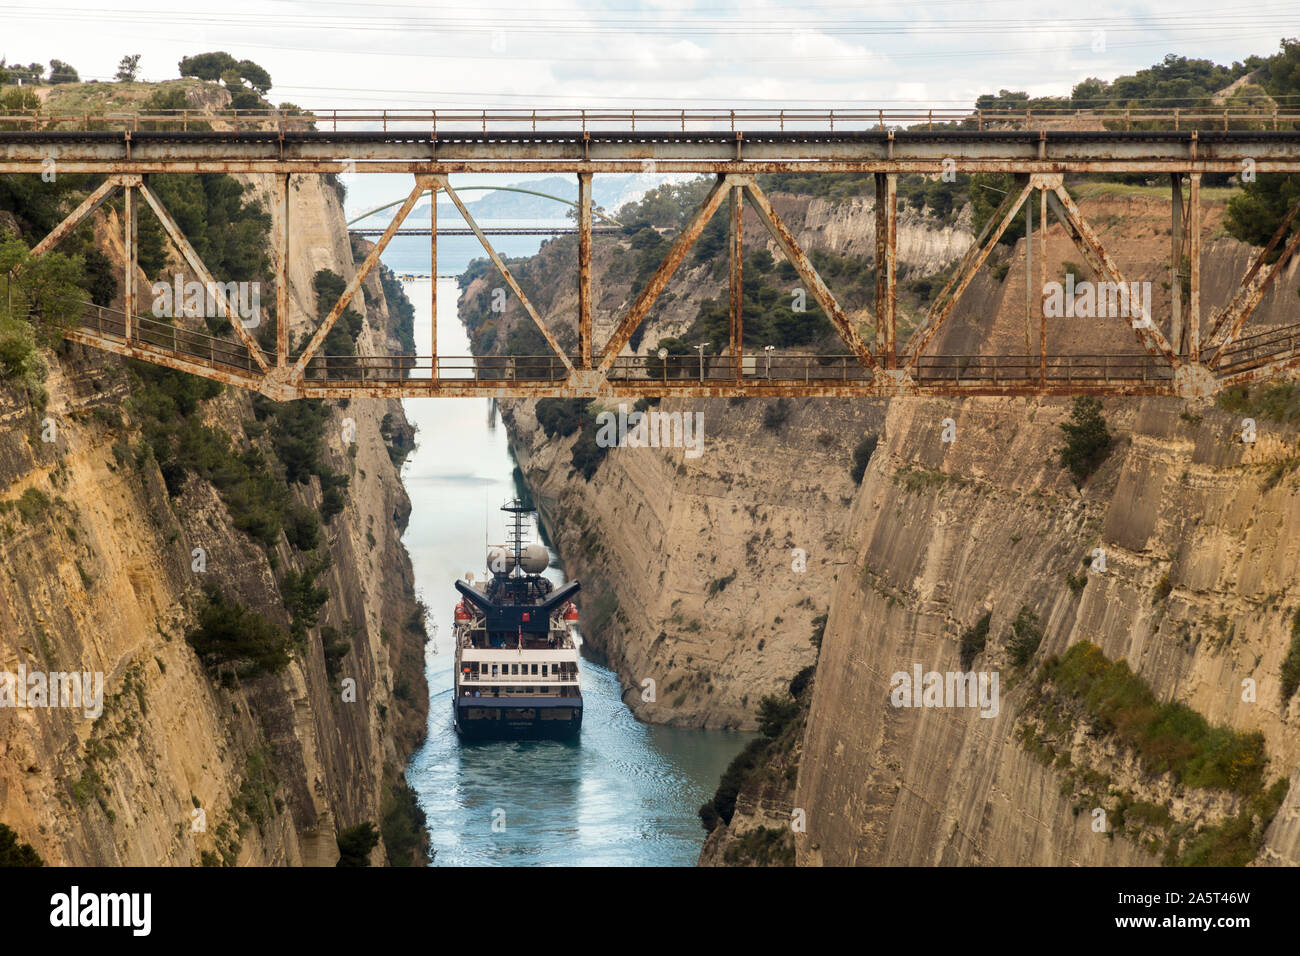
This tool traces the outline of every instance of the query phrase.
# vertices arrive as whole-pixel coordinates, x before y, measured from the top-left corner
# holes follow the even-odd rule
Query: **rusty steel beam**
[[[579,282],[578,299],[578,331],[580,366],[583,370],[591,370],[593,362],[592,324],[592,173],[579,173],[578,244]]]
[[[640,324],[690,249],[719,207],[734,183],[730,177],[722,176],[715,181],[709,192],[670,246],[664,258],[628,311],[616,326],[605,347],[597,371],[604,378],[635,330]]]
[[[122,183],[124,177],[116,175],[109,177],[98,187],[46,236],[31,249],[30,255],[35,258],[50,250],[103,204]]]
[[[136,272],[138,250],[134,203],[134,187],[141,184],[139,177],[123,177],[124,207],[123,227],[124,233],[124,282],[123,286],[124,306],[124,330],[127,343],[131,342],[135,312]]]
[[[0,131],[0,158],[37,164],[52,154],[62,164],[81,161],[323,161],[343,155],[359,162],[475,161],[716,161],[736,158],[738,133],[719,129],[684,132],[611,132],[575,129],[534,134],[520,129],[430,135],[426,132],[369,130],[344,133],[254,130],[203,134],[150,131]],[[961,166],[974,161],[1034,160],[1041,162],[1236,162],[1249,157],[1261,162],[1295,162],[1300,156],[1300,138],[1294,130],[1269,131],[1195,132],[1044,130],[968,130],[772,131],[744,130],[742,158],[760,161],[886,161],[951,158]]]
[[[904,367],[910,371],[915,365],[921,354],[951,314],[958,300],[1025,202],[1033,188],[1033,180],[1026,180],[1018,192],[1008,192],[991,218],[986,223],[980,237],[967,251],[958,267],[930,308],[926,321],[912,334],[906,347],[907,356]]]
[[[1240,385],[1256,384],[1270,380],[1300,367],[1300,352],[1293,350],[1291,354],[1286,354],[1271,362],[1245,371],[1225,374],[1216,378],[1216,384],[1219,389]]]
[[[1027,359],[1032,353],[1031,338],[1032,295],[1033,273],[1033,200],[1027,200],[1025,207],[1026,228],[1025,233],[1025,260],[1026,264],[1025,283],[1025,312],[1024,319],[1025,353]]]
[[[1297,232],[1279,258],[1272,266],[1262,280],[1256,283],[1237,311],[1231,326],[1208,363],[1212,369],[1221,361],[1225,351],[1239,333],[1243,324],[1261,300],[1274,280],[1280,273],[1300,245],[1300,231]]]
[[[447,194],[477,237],[499,272],[515,294],[523,307],[571,376],[575,370],[571,361],[517,282],[507,266],[493,247],[446,178],[436,176],[435,181]]]
[[[277,325],[276,348],[276,367],[282,369],[287,366],[290,321],[289,314],[288,268],[290,232],[289,223],[289,175],[276,177],[276,189],[275,200],[279,211],[280,225],[275,238],[276,313]]]
[[[156,161],[138,160],[90,162],[67,161],[59,168],[66,173],[105,174],[231,173],[267,175],[349,173],[423,175],[522,173],[532,174],[643,173],[646,160],[429,161],[425,160],[364,162],[353,165],[341,160],[216,160]],[[757,175],[769,173],[940,174],[952,168],[939,159],[897,160],[655,160],[657,170],[664,173],[716,175],[729,174]],[[1062,174],[1067,173],[1115,174],[1140,172],[1149,174],[1232,173],[1241,171],[1239,159],[1180,161],[1113,160],[1061,162],[1032,159],[962,160],[959,168],[962,173]],[[0,174],[39,174],[39,163],[0,159]],[[1284,162],[1259,162],[1256,168],[1259,173],[1291,173],[1300,171],[1300,159]]]
[[[1065,224],[1067,233],[1095,272],[1118,286],[1126,300],[1129,286],[1113,261],[1084,219],[1063,185],[1058,182],[1052,191],[1056,200],[1054,208]],[[1145,315],[1136,323],[1129,322],[1139,341],[1148,354],[1154,357],[1162,357],[1176,370],[1184,365],[1182,358],[1174,353],[1170,345],[1149,315]]]
[[[165,231],[185,260],[212,296],[222,317],[227,319],[239,338],[248,349],[251,356],[263,371],[270,371],[258,344],[226,301],[224,292],[164,206],[148,185],[142,182],[138,188],[155,214]]]
[[[1200,196],[1201,174],[1193,172],[1190,176],[1189,207],[1189,298],[1187,322],[1187,353],[1189,362],[1196,364],[1200,362],[1201,268],[1201,217],[1202,213]]]
[[[1216,353],[1209,363],[1213,366],[1224,348],[1236,338],[1245,322],[1296,249],[1296,241],[1292,241],[1265,275],[1260,278],[1259,273],[1267,258],[1285,237],[1292,223],[1300,212],[1300,201],[1293,205],[1268,243],[1256,256],[1232,300],[1215,315],[1207,343],[1208,347],[1217,347]],[[1230,323],[1224,333],[1225,323]]]
[[[1040,188],[1039,193],[1039,377],[1043,384],[1047,384],[1048,376],[1048,199],[1048,191]]]
[[[1184,238],[1183,213],[1182,178],[1181,174],[1171,175],[1171,235],[1170,248],[1171,304],[1170,342],[1174,352],[1181,354],[1183,339],[1183,327],[1181,273],[1183,255],[1182,251]]]
[[[730,351],[738,380],[743,378],[743,239],[742,225],[743,203],[743,187],[735,186],[730,191],[730,232],[729,241],[730,263]]]
[[[646,397],[743,398],[805,397],[810,398],[884,398],[918,395],[941,397],[982,397],[1171,396],[1179,394],[1171,382],[1130,383],[1103,385],[1076,383],[1007,385],[986,380],[963,385],[921,383],[907,388],[868,384],[813,384],[801,382],[773,382],[763,385],[727,380],[717,385],[667,385],[660,383],[611,383],[601,395],[607,399],[633,399]],[[443,379],[435,389],[424,379],[402,385],[368,384],[302,385],[294,396],[302,398],[344,398],[367,397],[390,398],[448,397],[545,398],[587,397],[586,393],[563,383],[506,386],[485,382]]]
[[[389,242],[422,194],[429,188],[429,182],[417,178],[417,182],[385,231],[355,274],[296,362],[293,371],[293,379],[301,380],[308,364],[320,348],[328,334],[378,261]]]
[[[873,306],[876,325],[876,351],[887,369],[897,369],[897,174],[875,174],[875,218],[876,282]]]
[[[430,243],[431,265],[430,277],[431,285],[431,353],[433,360],[431,376],[436,381],[436,375],[438,352],[438,275],[437,260],[438,210],[437,212],[438,184],[435,180],[431,185],[429,192],[430,198]]]
[[[779,217],[766,196],[754,180],[747,178],[743,181],[748,190],[749,198],[761,221],[778,244],[832,323],[837,332],[864,367],[874,372],[879,370],[878,360],[859,335],[816,269],[799,245],[793,234]]]

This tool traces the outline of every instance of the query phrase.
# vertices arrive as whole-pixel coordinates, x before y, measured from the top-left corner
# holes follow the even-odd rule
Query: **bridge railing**
[[[556,355],[536,356],[486,356],[439,356],[436,361],[438,380],[509,384],[516,383],[562,382],[568,378],[568,370]],[[434,365],[432,357],[403,355],[381,356],[352,356],[318,355],[307,364],[304,375],[306,381],[314,383],[377,383],[430,380]]]
[[[1236,340],[1226,347],[1220,360],[1215,366],[1216,373],[1232,373],[1245,371],[1262,366],[1283,357],[1295,357],[1300,346],[1300,323],[1259,332]]]
[[[499,131],[614,132],[751,130],[805,132],[826,132],[883,129],[1037,130],[1054,128],[1135,130],[1154,129],[1178,131],[1248,129],[1275,130],[1295,128],[1300,122],[1300,110],[1289,108],[1225,107],[1044,109],[876,108],[816,109],[723,108],[709,109],[614,108],[517,110],[513,109],[325,109],[303,112],[275,110],[159,110],[98,112],[69,110],[13,109],[0,112],[0,130],[75,130],[186,131],[213,129],[240,131],[366,131],[419,132],[427,134]]]
[[[219,366],[251,373],[259,371],[257,364],[241,342],[187,329],[147,316],[135,315],[133,319],[131,344],[148,347]],[[87,303],[79,321],[80,328],[111,338],[125,341],[126,315],[121,311]],[[264,358],[272,365],[275,360],[275,354],[263,351]]]
[[[1083,354],[1047,354],[1044,361],[1037,355],[925,355],[918,360],[913,375],[917,381],[928,383],[950,382],[959,386],[965,382],[1001,385],[1031,385],[1044,379],[1052,384],[1137,384],[1167,381],[1173,378],[1173,369],[1162,359],[1155,359],[1144,353],[1103,355]]]

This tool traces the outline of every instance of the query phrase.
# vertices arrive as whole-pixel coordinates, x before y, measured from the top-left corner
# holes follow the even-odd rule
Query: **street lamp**
[[[704,363],[703,359],[704,355],[704,349],[711,343],[705,342],[694,346],[697,350],[699,354],[700,382],[702,385],[704,381]]]
[[[763,346],[766,356],[766,377],[770,380],[771,357],[775,347],[771,344]]]

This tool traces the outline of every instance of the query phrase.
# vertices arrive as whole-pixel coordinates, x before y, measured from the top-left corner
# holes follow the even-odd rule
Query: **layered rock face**
[[[665,400],[657,412],[701,415],[703,444],[698,458],[688,457],[686,449],[612,448],[591,483],[569,475],[573,439],[547,438],[535,421],[531,403],[514,403],[507,416],[513,449],[568,573],[583,580],[584,635],[624,679],[626,702],[642,720],[678,725],[752,729],[758,699],[787,685],[791,676],[815,660],[814,618],[824,613],[841,564],[843,515],[854,489],[849,476],[854,437],[878,427],[883,412],[878,405],[839,406],[829,401],[801,403],[780,425],[764,425],[765,401],[729,406],[725,400]],[[645,681],[653,680],[653,700],[647,699]]]
[[[157,465],[141,448],[129,377],[117,358],[71,345],[52,357],[48,408],[37,413],[11,388],[0,395],[0,669],[103,672],[104,701],[98,720],[65,708],[0,708],[0,817],[51,864],[140,865],[250,864],[331,865],[339,858],[336,836],[345,828],[382,819],[399,796],[405,758],[423,737],[425,708],[422,611],[415,602],[411,567],[400,538],[411,507],[380,427],[406,428],[399,402],[363,400],[333,405],[325,431],[325,461],[349,479],[346,507],[323,530],[321,546],[306,556],[281,543],[269,552],[237,528],[214,486],[192,475],[172,498]],[[335,675],[328,674],[319,630],[314,627],[287,667],[272,675],[217,685],[185,639],[204,585],[210,583],[278,626],[289,625],[281,581],[323,554],[331,560],[315,584],[329,592],[318,618],[351,640]],[[355,270],[339,197],[320,177],[295,177],[290,202],[296,264],[290,274],[295,336],[317,311],[311,278],[322,267],[350,278]],[[250,395],[229,388],[202,406],[203,423],[232,436],[236,449],[259,437]],[[365,317],[360,346],[384,349],[394,329],[381,284],[373,275],[353,304]],[[120,263],[120,222],[106,209],[96,228],[106,252]],[[305,507],[319,507],[322,489],[315,478],[291,492]],[[269,183],[254,182],[253,198],[269,192]],[[386,860],[382,840],[371,860]]]
[[[1044,626],[1038,660],[1086,640],[1113,659],[1125,659],[1162,700],[1181,700],[1213,723],[1263,733],[1272,777],[1294,778],[1297,770],[1296,702],[1281,700],[1279,676],[1295,607],[1297,499],[1294,474],[1270,484],[1274,463],[1294,458],[1296,430],[1274,426],[1254,446],[1235,441],[1239,420],[1218,409],[1185,418],[1177,401],[1115,402],[1106,409],[1122,443],[1080,494],[1053,461],[1066,408],[1001,399],[961,403],[891,402],[884,436],[850,512],[852,572],[841,575],[832,599],[794,803],[807,812],[807,833],[796,838],[800,862],[835,864],[1143,864],[1162,859],[1137,843],[1094,831],[1091,809],[1115,806],[1112,798],[1078,807],[1083,784],[1070,771],[1086,766],[1157,805],[1171,805],[1175,818],[1215,824],[1241,807],[1224,792],[1178,786],[1169,775],[1144,774],[1130,751],[1086,724],[1062,737],[1072,761],[1043,763],[1020,737],[1035,681],[1009,665],[1010,625],[1023,606],[1035,611]],[[893,674],[926,671],[989,671],[1001,673],[1000,707],[994,717],[969,707],[893,707]],[[1294,827],[1295,785],[1269,832],[1261,861],[1295,864],[1299,848]],[[960,662],[959,635],[989,611],[989,647],[970,664]],[[1105,572],[1082,569],[1098,547],[1105,551]],[[940,421],[952,417],[958,440],[941,442]]]

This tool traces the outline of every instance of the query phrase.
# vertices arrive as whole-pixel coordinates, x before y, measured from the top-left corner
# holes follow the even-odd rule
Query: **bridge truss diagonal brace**
[[[1239,334],[1246,321],[1300,244],[1300,229],[1267,272],[1260,276],[1267,258],[1285,237],[1292,223],[1300,212],[1299,201],[1290,210],[1269,242],[1256,257],[1233,298],[1215,318],[1211,330],[1208,346],[1217,350],[1207,364],[1212,367],[1220,361],[1225,350]]]
[[[1058,179],[1056,186],[1048,192],[1049,202],[1071,239],[1094,271],[1116,285],[1120,291],[1121,301],[1129,305],[1131,313],[1135,304],[1131,302],[1128,290],[1131,288],[1095,234],[1083,218],[1076,204]],[[1140,343],[1152,358],[1164,358],[1176,371],[1186,364],[1157,327],[1149,314],[1144,313],[1139,321],[1131,324]]]
[[[142,182],[138,186],[141,193],[177,249],[214,299],[221,317],[226,318],[249,351],[252,358],[264,373],[270,370],[262,355],[261,348],[226,300],[222,287],[217,283],[196,251],[188,241],[171,215],[148,185]]]
[[[295,384],[300,383],[304,376],[307,365],[323,345],[325,339],[380,258],[385,249],[421,196],[433,187],[432,177],[416,176],[416,184],[385,230],[383,234],[345,288],[337,301],[295,363],[292,378]]]
[[[109,177],[98,187],[75,209],[32,249],[30,253],[32,257],[40,256],[55,246],[94,212],[120,187],[138,182],[139,176],[114,175]]]
[[[606,376],[617,358],[691,248],[729,193],[729,189],[737,185],[737,175],[724,174],[717,177],[711,189],[685,226],[673,241],[664,258],[637,298],[615,328],[605,347],[597,371],[601,377]]]
[[[798,244],[793,234],[779,217],[766,196],[751,177],[745,176],[740,178],[748,193],[748,197],[760,220],[787,257],[831,321],[837,332],[863,365],[874,373],[881,370],[876,356],[861,338],[816,269]]]
[[[925,321],[911,336],[905,349],[907,357],[905,367],[909,372],[913,369],[921,354],[951,315],[960,297],[993,250],[1038,183],[1026,176],[1018,191],[1009,191],[985,225],[977,239],[968,250],[932,305]]]
[[[434,175],[433,180],[435,186],[444,190],[464,219],[473,231],[501,275],[514,293],[529,316],[564,366],[568,374],[572,376],[575,370],[571,361],[517,282],[504,261],[496,251],[449,182],[445,175]]]

